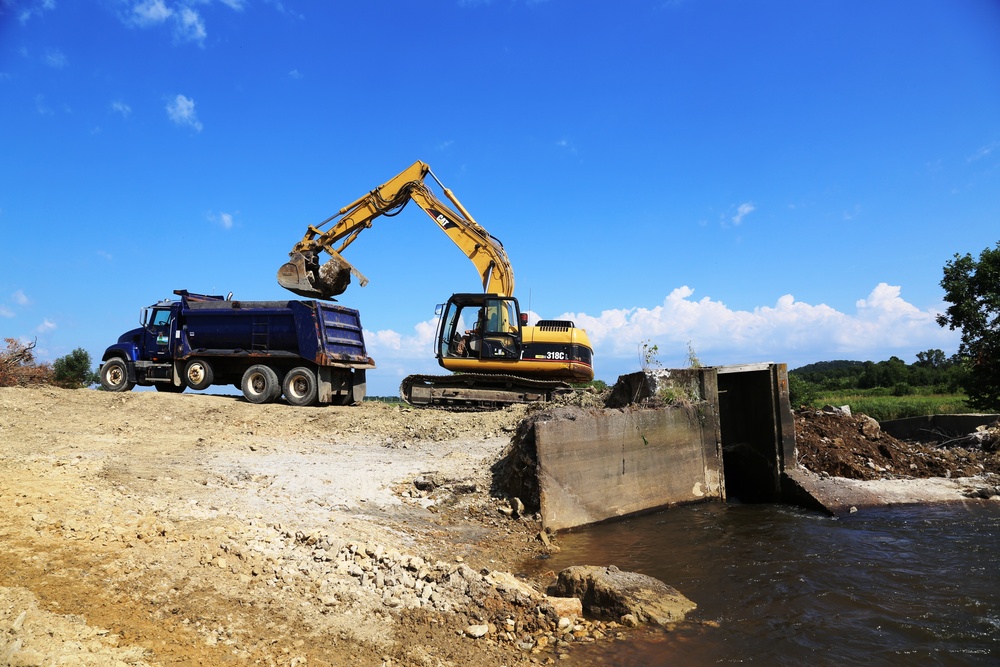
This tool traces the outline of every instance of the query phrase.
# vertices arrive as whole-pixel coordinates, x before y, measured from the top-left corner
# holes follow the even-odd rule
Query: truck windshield
[[[151,322],[151,326],[163,326],[169,323],[171,312],[170,310],[160,309],[154,310]]]

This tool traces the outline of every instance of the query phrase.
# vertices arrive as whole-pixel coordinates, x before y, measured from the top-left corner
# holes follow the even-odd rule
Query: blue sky
[[[521,307],[545,318],[570,317],[592,335],[597,376],[609,381],[638,367],[640,343],[656,344],[664,366],[684,366],[689,346],[709,365],[774,361],[796,366],[833,359],[914,361],[916,352],[932,348],[956,352],[958,337],[933,322],[943,304],[942,267],[955,253],[977,253],[1000,240],[1000,5],[993,0],[832,2],[703,0],[597,2],[558,0],[303,2],[289,0],[0,0],[0,335],[37,342],[38,358],[50,361],[82,346],[97,360],[120,333],[136,325],[140,309],[179,288],[251,299],[295,298],[275,283],[275,272],[304,231],[418,160],[426,161],[480,223],[504,242],[514,268]],[[437,371],[431,348],[435,303],[480,286],[474,268],[415,206],[394,219],[380,219],[346,254],[372,281],[365,289],[353,284],[339,302],[360,309],[377,370],[369,372],[369,394],[393,394],[404,374]]]

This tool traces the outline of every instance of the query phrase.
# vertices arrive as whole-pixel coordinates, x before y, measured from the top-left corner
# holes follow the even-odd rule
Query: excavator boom
[[[481,277],[484,291],[510,296],[514,289],[513,271],[502,244],[477,223],[450,190],[446,188],[425,163],[418,161],[398,175],[342,209],[316,226],[309,226],[305,235],[292,249],[289,261],[279,268],[277,278],[280,285],[295,293],[308,298],[329,299],[343,293],[350,283],[352,273],[363,287],[369,281],[342,256],[342,252],[380,216],[396,216],[408,202],[413,201],[421,208],[474,264]],[[448,206],[437,197],[424,182],[429,174],[455,208]],[[319,255],[324,251],[331,258],[321,265]]]

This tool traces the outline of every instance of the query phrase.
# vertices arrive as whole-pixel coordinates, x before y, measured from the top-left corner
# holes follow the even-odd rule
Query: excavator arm
[[[309,226],[305,235],[292,249],[289,261],[278,269],[277,280],[281,286],[304,297],[328,299],[343,293],[349,285],[352,273],[363,287],[368,280],[342,256],[343,251],[366,229],[371,227],[375,218],[396,216],[409,201],[414,201],[474,264],[481,278],[484,291],[511,297],[514,289],[513,271],[502,244],[477,223],[449,189],[445,188],[425,163],[418,161],[398,175],[342,209],[316,226]],[[442,202],[424,182],[429,174],[452,204],[454,209]],[[323,251],[331,258],[320,265],[320,255]]]

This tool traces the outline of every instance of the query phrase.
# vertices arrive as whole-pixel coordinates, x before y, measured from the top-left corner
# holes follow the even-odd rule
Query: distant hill
[[[816,362],[788,371],[800,374],[818,373],[827,374],[848,374],[863,369],[866,362],[842,360]]]

